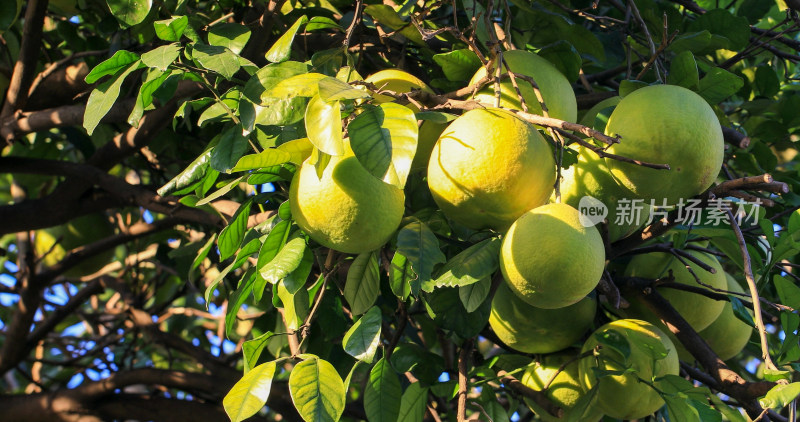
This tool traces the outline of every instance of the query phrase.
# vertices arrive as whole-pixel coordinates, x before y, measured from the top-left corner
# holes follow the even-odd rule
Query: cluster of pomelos
[[[583,223],[577,207],[582,197],[590,196],[608,205],[610,222],[615,218],[617,201],[624,198],[670,204],[702,193],[716,178],[723,159],[723,141],[720,125],[711,107],[698,94],[679,86],[659,85],[640,88],[621,99],[607,121],[606,134],[620,137],[622,141],[607,148],[608,152],[649,162],[669,164],[670,170],[658,170],[601,157],[586,148],[578,148],[578,162],[563,172],[560,203],[552,198],[557,174],[553,148],[539,129],[507,109],[521,110],[520,96],[507,78],[500,83],[500,108],[494,108],[497,93],[491,84],[471,97],[487,106],[467,111],[446,126],[425,121],[421,126],[419,143],[412,170],[427,169],[427,184],[436,203],[451,221],[474,230],[491,229],[503,235],[499,264],[504,279],[493,297],[490,325],[497,338],[510,348],[525,353],[549,355],[523,373],[522,381],[533,389],[544,389],[555,404],[568,410],[589,390],[597,385],[596,400],[583,414],[583,420],[597,420],[603,414],[622,419],[637,419],[652,413],[664,403],[655,389],[648,385],[657,377],[678,373],[678,355],[692,359],[652,312],[634,299],[624,315],[586,336],[595,319],[597,302],[593,292],[606,267],[605,243],[597,227]],[[322,245],[347,253],[362,253],[382,247],[396,231],[404,213],[404,192],[369,175],[349,150],[344,156],[334,157],[319,178],[312,164],[304,164],[291,185],[292,216],[307,234]],[[753,330],[733,314],[730,304],[685,291],[659,290],[725,360],[739,354]],[[536,79],[551,117],[574,122],[577,118],[576,100],[570,84],[554,66],[534,53],[516,50],[504,53],[504,61],[513,71]],[[677,283],[699,285],[684,264],[668,253],[652,253],[634,256],[623,273],[627,276],[658,278],[671,274]],[[399,70],[385,70],[366,79],[382,89],[403,93],[416,89],[432,92],[420,79]],[[694,266],[693,271],[703,284],[717,289],[742,291],[737,282],[725,274],[715,256],[700,252],[691,253],[717,271],[713,274]],[[530,113],[541,114],[541,106],[529,83],[516,80]],[[631,234],[640,224],[608,224],[609,243]],[[626,339],[629,353],[598,346],[607,335]],[[585,338],[582,360],[568,349]],[[486,76],[483,68],[473,78],[471,84]],[[391,97],[375,95],[376,102],[393,101]],[[545,418],[549,417],[531,402],[527,403]]]

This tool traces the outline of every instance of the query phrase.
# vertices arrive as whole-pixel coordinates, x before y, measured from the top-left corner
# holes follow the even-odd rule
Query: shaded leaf
[[[280,299],[284,309],[283,315],[285,320],[287,330],[298,330],[303,324],[309,312],[309,295],[307,290],[301,289],[294,293],[289,292],[286,288],[285,283],[281,282],[276,285],[277,295]]]
[[[260,357],[262,352],[274,334],[268,331],[258,337],[244,342],[242,346],[244,361],[244,368],[246,374],[248,372],[255,367]]]
[[[466,286],[488,277],[497,270],[499,263],[499,257],[502,240],[496,236],[476,243],[449,260],[441,269],[441,275],[434,281],[422,282],[422,290],[429,292],[438,287]]]
[[[230,80],[241,67],[238,56],[229,50],[223,47],[210,45],[199,44],[195,44],[192,53],[192,58],[204,68],[217,73]]]
[[[427,403],[428,389],[427,387],[423,387],[419,382],[415,382],[407,387],[401,398],[397,422],[422,422],[425,412]]]
[[[112,107],[119,96],[121,85],[129,74],[143,66],[142,62],[137,60],[119,72],[112,78],[100,84],[90,94],[84,113],[84,117],[83,126],[89,135],[92,134],[99,123]]]
[[[85,78],[86,83],[91,84],[96,82],[104,76],[116,74],[126,68],[140,59],[139,55],[125,50],[118,50],[113,56],[95,66]]]
[[[247,150],[249,146],[248,142],[248,138],[242,135],[242,130],[240,126],[231,126],[222,133],[219,143],[214,148],[209,162],[210,166],[218,171],[227,173],[232,169]]]
[[[302,260],[304,252],[307,246],[305,241],[302,237],[297,237],[287,242],[269,263],[259,269],[260,275],[268,282],[274,284],[281,280],[298,267]]]
[[[157,37],[168,42],[175,42],[179,41],[185,30],[188,25],[188,16],[181,16],[171,18],[154,22],[154,28]]]
[[[212,26],[209,30],[208,35],[208,40],[209,44],[227,48],[236,54],[240,53],[250,38],[251,32],[247,26],[235,23],[223,23]]]
[[[395,252],[395,253],[391,262],[390,280],[390,288],[395,295],[402,300],[405,300],[412,292],[412,282],[418,278],[411,267],[411,263],[401,253]],[[414,295],[418,294],[419,288],[419,283],[416,283],[417,287],[417,291]]]
[[[481,304],[485,301],[491,289],[491,278],[487,277],[465,286],[459,287],[459,297],[467,312],[472,312],[479,308]]]
[[[348,271],[344,292],[345,298],[350,305],[351,312],[356,315],[360,315],[366,312],[373,304],[377,298],[380,290],[380,278],[377,252],[370,252],[358,255],[351,265]]]
[[[177,42],[172,44],[164,45],[142,54],[141,59],[144,64],[149,67],[158,69],[162,71],[166,71],[170,65],[178,58],[181,47]]]
[[[419,221],[414,221],[401,229],[398,234],[397,247],[397,251],[407,258],[411,263],[413,269],[417,274],[422,282],[430,280],[435,264],[446,262],[446,258],[439,248],[438,240],[432,231],[423,223]]]
[[[244,237],[252,203],[252,200],[248,200],[239,207],[229,223],[220,233],[218,241],[220,260],[224,260],[233,255],[239,247]]]
[[[369,379],[364,392],[364,407],[367,417],[370,422],[394,422],[398,421],[402,391],[401,386],[396,373],[391,367],[388,361],[382,359],[375,364],[370,372]]]
[[[152,6],[152,0],[106,0],[106,2],[115,18],[116,18],[122,23],[128,26],[132,26],[141,23],[148,15]]]
[[[469,81],[482,64],[476,53],[468,49],[459,49],[453,51],[434,55],[433,59],[441,68],[447,79],[451,81]]]
[[[670,84],[682,86],[691,89],[696,89],[699,85],[699,74],[696,61],[693,54],[689,51],[683,51],[674,57],[670,66],[670,72],[668,76],[668,83]]]
[[[178,190],[185,188],[202,179],[205,174],[211,156],[212,150],[210,149],[204,152],[193,161],[189,166],[156,191],[161,196],[166,196]]]
[[[697,92],[708,102],[713,105],[717,104],[730,96],[736,92],[742,87],[744,83],[741,77],[720,68],[714,66],[699,82],[699,88]]]

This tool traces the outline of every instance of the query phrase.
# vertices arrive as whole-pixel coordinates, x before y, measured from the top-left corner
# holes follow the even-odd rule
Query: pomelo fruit
[[[545,356],[526,370],[520,378],[521,383],[534,390],[541,391],[547,386],[546,396],[552,403],[561,408],[566,412],[579,412],[580,408],[572,410],[586,393],[579,381],[579,362],[576,358],[578,352],[574,350],[572,354],[564,352]],[[602,416],[602,412],[589,401],[583,409],[582,414],[578,420],[588,422],[598,421]],[[525,398],[525,402],[544,422],[556,422],[562,420],[551,415],[532,400]],[[563,370],[559,371],[564,364]]]
[[[530,305],[548,309],[560,308],[579,302],[596,287],[602,275],[605,264],[605,250],[601,236],[594,226],[585,227],[581,223],[579,213],[575,208],[563,203],[552,203],[534,209],[522,215],[509,229],[505,236],[501,247],[500,266],[503,276],[512,290]]]
[[[500,109],[475,109],[467,112],[453,121],[440,136],[432,152],[427,174],[429,187],[435,201],[449,218],[472,229],[492,228],[499,231],[505,230],[523,213],[546,202],[551,194],[555,180],[555,163],[550,146],[533,126],[508,111]]]

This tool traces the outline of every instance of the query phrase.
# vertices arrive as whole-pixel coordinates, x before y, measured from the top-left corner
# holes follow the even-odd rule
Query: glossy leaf
[[[288,162],[292,158],[289,153],[277,149],[269,148],[257,154],[246,155],[240,158],[231,170],[233,172],[243,171],[257,169],[274,166]]]
[[[177,43],[164,45],[142,54],[141,59],[144,64],[149,67],[158,69],[165,72],[171,64],[177,59],[180,53],[181,46]]]
[[[107,3],[113,15],[122,23],[128,26],[132,26],[141,23],[148,15],[152,6],[152,0],[106,0]]]
[[[119,96],[121,85],[129,74],[143,66],[142,62],[137,60],[119,72],[112,78],[100,84],[91,92],[85,108],[83,126],[90,136],[105,115],[109,112]]]
[[[233,331],[234,326],[237,321],[237,315],[241,307],[250,295],[253,288],[256,275],[255,269],[251,267],[250,269],[243,274],[236,289],[230,296],[228,300],[228,305],[225,317],[225,332],[229,333]]]
[[[210,166],[218,171],[227,173],[232,170],[241,157],[245,154],[249,146],[247,137],[243,136],[241,128],[237,126],[232,126],[222,133],[219,143],[214,148],[210,158]]]
[[[175,42],[179,41],[188,25],[188,17],[184,16],[179,16],[168,19],[154,22],[154,25],[156,36],[163,40],[170,42]]]
[[[744,83],[741,77],[720,68],[716,67],[710,70],[699,82],[699,88],[697,92],[712,105],[720,102],[727,98],[736,92],[742,87]]]
[[[212,150],[209,149],[204,152],[195,159],[189,166],[159,189],[157,192],[160,196],[167,196],[173,192],[184,188],[202,179],[205,174],[211,156]]]
[[[244,176],[237,178],[232,180],[222,187],[213,193],[198,201],[194,206],[201,206],[209,203],[215,200],[220,198],[229,192],[239,184],[243,179],[244,181]],[[212,171],[213,169],[208,170]]]
[[[304,238],[297,237],[287,242],[284,246],[269,263],[259,269],[260,274],[268,283],[275,284],[297,268],[301,263],[305,249],[307,248]]]
[[[348,271],[344,292],[344,297],[350,305],[351,312],[356,315],[360,315],[366,312],[374,303],[380,291],[380,278],[377,252],[371,252],[358,255],[351,265]]]
[[[437,54],[433,56],[433,60],[440,66],[447,79],[451,81],[468,81],[481,66],[481,62],[477,55],[472,51],[468,49],[459,49],[450,52]]]
[[[145,80],[140,87],[134,107],[127,120],[130,125],[138,128],[141,119],[145,110],[153,104],[153,94],[170,76],[170,72],[163,72],[157,69],[149,69]]]
[[[241,67],[238,56],[226,48],[217,46],[200,44],[195,44],[192,53],[192,57],[204,68],[217,73],[230,80]]]
[[[412,292],[412,285],[417,278],[417,277],[411,267],[411,263],[400,253],[396,252],[393,257],[391,262],[390,279],[390,288],[395,295],[402,300],[405,300]],[[415,295],[418,293],[419,288],[419,284],[417,281],[417,291]]]
[[[500,249],[502,242],[501,238],[493,237],[474,244],[451,259],[442,267],[440,276],[434,281],[422,282],[422,289],[429,292],[438,287],[466,286],[488,277],[498,269]]]
[[[208,40],[209,44],[226,48],[236,54],[240,53],[250,38],[251,32],[247,26],[235,23],[223,23],[212,26],[209,30],[208,35]]]
[[[92,84],[96,82],[105,75],[114,75],[128,67],[140,59],[139,55],[125,50],[118,50],[113,56],[100,63],[92,69],[90,73],[84,78],[87,84]]]
[[[374,176],[401,189],[404,187],[410,171],[411,163],[416,152],[418,136],[418,128],[414,114],[409,108],[395,103],[384,103],[377,107],[368,108],[349,123],[348,132],[350,136],[350,144],[358,161]]]
[[[307,422],[334,422],[338,421],[344,410],[346,396],[343,381],[332,365],[323,359],[313,356],[297,364],[291,372],[288,383],[292,400],[301,417]]]
[[[347,331],[342,340],[343,347],[346,352],[358,360],[368,363],[372,363],[380,341],[382,317],[379,307],[372,307]]]
[[[309,140],[318,149],[326,154],[340,156],[344,154],[344,147],[342,131],[340,101],[325,102],[315,95],[309,102],[305,115],[305,125]]]
[[[670,66],[670,72],[668,76],[668,81],[670,84],[682,86],[687,88],[694,89],[699,86],[699,74],[696,61],[693,54],[689,51],[683,51],[674,57]]]
[[[367,418],[371,422],[394,422],[398,421],[402,391],[398,377],[387,360],[382,359],[375,364],[370,373],[369,378],[364,393],[364,408]]]
[[[218,245],[220,254],[220,260],[224,260],[233,255],[239,247],[244,237],[245,232],[247,228],[248,219],[252,203],[252,200],[247,200],[239,207],[229,223],[220,233],[218,241]]]
[[[301,25],[305,24],[308,20],[307,16],[303,15],[274,43],[265,56],[266,59],[271,62],[282,62],[289,59],[291,52],[291,46],[297,32]]]
[[[232,422],[240,422],[256,414],[265,405],[270,393],[273,378],[275,374],[276,364],[274,361],[259,365],[246,373],[232,388],[228,393],[223,400],[223,406],[227,414]]]
[[[800,395],[800,382],[794,382],[786,385],[782,384],[777,385],[771,389],[769,391],[763,398],[759,399],[759,404],[765,408],[778,409],[786,406]]]
[[[283,314],[287,330],[298,330],[303,324],[309,313],[309,298],[308,291],[304,289],[300,289],[294,293],[289,292],[286,288],[282,281],[276,285],[277,295],[280,299],[284,309]]]
[[[282,81],[291,77],[305,73],[309,69],[307,64],[291,61],[287,62],[271,64],[262,68],[248,80],[243,90],[243,95],[256,104],[260,104],[266,98],[263,94]]]
[[[267,345],[269,341],[275,334],[267,330],[267,332],[253,339],[243,342],[242,348],[244,359],[244,365],[245,373],[250,372],[256,365],[260,357],[262,352]]]
[[[398,233],[397,250],[411,262],[412,268],[422,282],[429,281],[432,277],[433,269],[436,264],[445,262],[446,258],[439,248],[438,240],[432,231],[423,223],[419,221],[415,221],[403,227]]]

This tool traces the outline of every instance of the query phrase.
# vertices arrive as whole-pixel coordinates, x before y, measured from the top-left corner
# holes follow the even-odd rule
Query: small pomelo
[[[722,312],[725,302],[714,300],[699,294],[692,292],[663,287],[658,287],[657,291],[679,312],[694,329],[698,331],[708,327]],[[625,276],[656,279],[668,276],[671,271],[676,283],[701,288],[706,288],[699,284],[683,263],[672,254],[658,252],[635,255],[624,271]],[[716,273],[712,274],[692,262],[690,266],[702,283],[717,289],[725,289],[727,285],[725,274],[716,257],[698,251],[686,251],[690,254],[715,269]],[[628,311],[630,315],[643,319],[655,324],[661,329],[666,329],[657,317],[640,300],[632,299]]]
[[[346,142],[346,153],[342,156],[332,156],[321,177],[317,177],[315,166],[307,159],[300,168],[291,183],[289,196],[292,216],[300,227],[315,241],[334,250],[347,253],[362,253],[377,249],[388,241],[399,225],[404,211],[404,195],[403,191],[372,176],[359,162]]]
[[[520,50],[512,50],[503,52],[503,58],[508,66],[503,68],[504,74],[509,67],[512,72],[531,77],[539,87],[550,117],[572,122],[577,120],[577,104],[573,89],[565,76],[553,65],[547,60],[530,51]],[[509,78],[504,76],[500,84],[500,107],[518,110],[522,110],[517,92]],[[542,114],[541,106],[530,83],[518,78],[516,81],[529,112],[535,114]],[[495,95],[494,84],[490,83],[475,94],[474,99],[489,106],[495,106]],[[469,85],[479,82],[486,74],[486,69],[482,66],[470,80]]]
[[[579,409],[572,410],[586,393],[579,381],[579,362],[576,358],[577,350],[572,353],[561,353],[545,356],[526,370],[520,378],[521,383],[534,390],[541,391],[547,386],[546,395],[552,403],[563,409],[565,413],[571,411],[578,413]],[[576,414],[580,421],[593,422],[601,418],[603,413],[590,401],[583,410],[582,415]],[[544,422],[556,422],[562,420],[551,415],[532,400],[525,398],[525,402]]]
[[[594,318],[597,304],[594,298],[586,297],[572,305],[556,309],[548,309],[538,308],[530,305],[516,295],[505,283],[501,283],[497,290],[493,299],[489,323],[497,337],[510,347],[521,352],[546,354],[562,350],[572,345],[582,337],[591,325]]]
[[[429,188],[436,202],[448,217],[472,229],[492,228],[501,231],[506,229],[523,213],[546,202],[551,194],[555,180],[555,164],[551,148],[535,128],[509,111],[498,109],[475,109],[467,112],[453,121],[441,135],[433,149],[427,171]]]
[[[501,249],[500,266],[503,275],[512,290],[529,304],[537,307],[551,309],[564,307],[580,301],[595,288],[601,278],[605,263],[605,250],[601,236],[594,226],[585,227],[581,222],[579,212],[574,208],[564,203],[552,203],[534,209],[524,214],[513,224],[505,235]]]
[[[650,382],[653,378],[670,374],[678,376],[679,368],[678,355],[670,339],[660,330],[648,322],[632,319],[623,319],[611,322],[599,328],[584,344],[582,352],[590,351],[600,344],[598,338],[609,337],[609,342],[616,343],[624,339],[630,354],[627,358],[615,348],[606,346],[600,348],[595,356],[579,360],[579,369],[580,383],[586,391],[597,386],[596,406],[605,414],[617,419],[628,420],[643,418],[659,409],[665,403],[658,392],[638,379]],[[618,375],[610,375],[598,378],[594,368],[606,371],[624,371]],[[635,371],[625,371],[629,367]]]
[[[722,311],[718,318],[710,325],[697,333],[706,340],[706,341],[722,360],[727,360],[733,358],[741,352],[747,344],[753,332],[753,327],[739,319],[733,312],[733,308],[730,302],[724,302],[724,306]],[[740,293],[746,293],[740,285],[731,275],[726,273],[727,286],[727,290]]]

